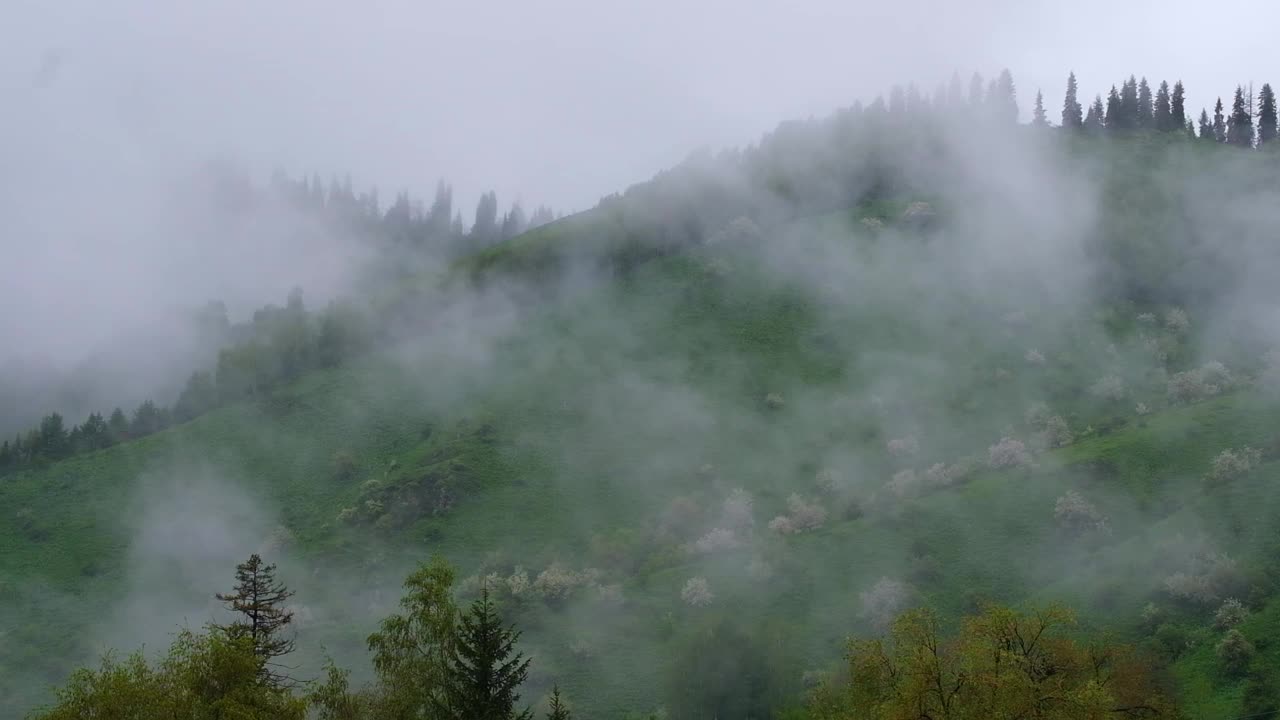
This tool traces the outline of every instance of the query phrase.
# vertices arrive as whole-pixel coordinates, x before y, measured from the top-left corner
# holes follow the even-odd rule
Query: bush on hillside
[[[1026,467],[1031,465],[1031,457],[1022,441],[1008,437],[1004,437],[997,443],[988,448],[988,463],[993,468]]]
[[[1225,449],[1214,458],[1206,478],[1211,482],[1220,484],[1228,482],[1247,474],[1259,465],[1261,461],[1261,451],[1247,446],[1239,449]]]
[[[681,599],[687,604],[694,607],[705,607],[710,605],[714,599],[714,595],[705,577],[698,576],[688,579],[681,591]]]
[[[1249,615],[1248,609],[1238,600],[1234,598],[1229,598],[1216,610],[1214,618],[1214,627],[1218,630],[1228,630],[1242,623]]]

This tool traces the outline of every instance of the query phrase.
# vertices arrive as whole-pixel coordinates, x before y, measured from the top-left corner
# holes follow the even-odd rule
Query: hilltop
[[[1231,716],[1277,690],[1263,670],[1233,675],[1218,668],[1214,612],[1235,597],[1252,612],[1238,627],[1258,649],[1260,669],[1277,653],[1273,518],[1279,408],[1265,309],[1272,297],[1255,271],[1273,261],[1266,208],[1280,174],[1275,155],[1193,142],[1177,131],[1099,137],[1002,124],[953,135],[924,120],[904,130],[873,111],[847,112],[821,122],[786,126],[749,151],[694,159],[587,212],[545,224],[439,267],[402,267],[365,296],[315,312],[296,299],[257,318],[166,420],[147,433],[20,466],[0,479],[3,645],[0,714],[18,715],[103,646],[161,645],[179,622],[202,623],[238,561],[255,549],[277,559],[299,602],[299,644],[313,673],[321,646],[366,677],[363,639],[394,606],[399,583],[412,565],[440,552],[461,570],[464,598],[489,577],[534,659],[527,697],[538,698],[557,682],[585,717],[672,707],[680,713],[797,708],[804,690],[837,666],[847,636],[881,632],[896,613],[921,603],[953,622],[988,601],[1017,605],[1063,601],[1079,611],[1082,631],[1111,631],[1167,662],[1177,696],[1191,715]]]

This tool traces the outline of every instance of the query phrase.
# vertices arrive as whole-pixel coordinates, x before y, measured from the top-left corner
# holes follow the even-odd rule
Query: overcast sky
[[[1280,13],[1261,2],[1235,4],[1231,13],[1204,12],[1203,3],[1031,0],[857,2],[850,0],[467,1],[193,0],[5,0],[0,12],[0,230],[0,358],[15,347],[38,348],[52,326],[70,322],[75,336],[91,323],[100,333],[165,291],[193,302],[229,295],[221,268],[242,268],[244,259],[228,250],[220,261],[183,245],[163,222],[146,219],[174,174],[216,156],[235,158],[264,176],[273,168],[323,175],[350,172],[358,186],[378,185],[384,199],[403,187],[428,197],[440,177],[450,180],[468,222],[478,193],[494,188],[504,209],[513,199],[572,212],[650,176],[696,149],[749,143],[784,120],[827,113],[911,79],[928,92],[956,69],[990,76],[1006,65],[1013,71],[1025,117],[1038,86],[1045,90],[1050,117],[1056,120],[1067,71],[1077,70],[1083,101],[1129,73],[1186,81],[1191,112],[1243,82],[1280,81],[1275,42]],[[295,257],[284,253],[280,266],[259,259],[257,274],[269,281]]]
[[[1279,80],[1258,75],[1272,68],[1280,76],[1275,43],[1280,13],[1257,1],[1252,12],[1205,13],[1203,3],[998,0],[962,2],[814,0],[559,0],[516,2],[229,0],[210,2],[8,0],[0,27],[6,124],[18,125],[0,141],[7,155],[14,143],[82,145],[86,162],[165,163],[215,151],[229,152],[252,165],[329,173],[350,170],[358,181],[428,193],[439,176],[450,178],[464,201],[493,186],[505,204],[515,198],[568,210],[586,208],[601,195],[647,177],[700,146],[746,143],[784,119],[829,112],[899,80],[916,80],[929,90],[954,69],[992,73],[1007,65],[1014,73],[1025,113],[1038,86],[1044,88],[1052,115],[1059,107],[1065,73],[1075,68],[1089,97],[1128,72],[1185,80],[1195,110],[1239,82]],[[41,70],[54,51],[62,63]]]

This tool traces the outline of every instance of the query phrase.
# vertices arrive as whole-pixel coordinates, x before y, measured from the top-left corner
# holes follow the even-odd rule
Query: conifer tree
[[[1125,122],[1123,117],[1125,112],[1121,96],[1114,85],[1113,85],[1108,96],[1106,106],[1104,118],[1104,125],[1107,131],[1114,134],[1125,127]]]
[[[1115,128],[1119,130],[1128,130],[1137,127],[1139,113],[1138,96],[1138,88],[1136,78],[1132,76],[1123,83],[1120,90],[1119,103],[1119,111]]]
[[[1232,145],[1243,148],[1253,148],[1254,130],[1252,116],[1252,109],[1246,101],[1243,88],[1238,85],[1234,98],[1232,111],[1228,122],[1227,137],[1227,142]]]
[[[512,627],[504,627],[486,587],[467,613],[459,618],[456,639],[448,665],[444,696],[448,717],[471,720],[528,720],[533,717],[530,708],[517,713],[515,706],[519,699],[518,688],[525,681],[530,660],[514,647],[521,634]]]
[[[1260,148],[1275,141],[1279,131],[1277,119],[1277,103],[1275,93],[1269,83],[1262,86],[1259,96],[1259,111],[1258,144]]]
[[[1085,118],[1084,125],[1085,130],[1093,134],[1099,134],[1104,131],[1105,117],[1105,111],[1101,95],[1096,95],[1095,99],[1089,108],[1087,117]]]
[[[571,720],[571,713],[562,701],[560,692],[557,684],[553,689],[550,699],[550,705],[549,710],[546,716],[547,720]]]
[[[1083,109],[1078,100],[1078,90],[1077,81],[1073,71],[1068,78],[1061,118],[1063,128],[1081,128],[1084,124],[1082,117]]]
[[[1174,85],[1170,100],[1171,120],[1175,127],[1180,128],[1187,125],[1190,121],[1185,112],[1185,94],[1184,87],[1180,79]]]
[[[993,83],[992,87],[994,91],[990,103],[992,115],[999,121],[1010,124],[1016,123],[1018,119],[1018,107],[1016,99],[1016,91],[1011,74],[1008,69],[1004,69]]]
[[[1156,93],[1153,114],[1153,127],[1157,130],[1163,132],[1180,129],[1185,125],[1180,122],[1175,125],[1172,118],[1171,109],[1170,89],[1167,81],[1162,81]]]
[[[982,75],[976,71],[971,78],[969,90],[968,103],[971,111],[976,112],[980,110],[984,104],[984,83]]]
[[[1187,120],[1185,128],[1185,131],[1190,139],[1194,140],[1197,139],[1196,125],[1194,121],[1190,120]]]
[[[1227,135],[1224,114],[1224,107],[1220,97],[1219,97],[1215,106],[1215,112],[1213,120],[1213,137],[1217,142],[1224,143],[1227,141]]]
[[[1216,141],[1216,137],[1213,124],[1211,122],[1206,110],[1202,108],[1202,110],[1199,121],[1199,139],[1209,141]]]
[[[294,651],[294,640],[284,635],[287,626],[292,622],[293,614],[284,604],[295,594],[275,578],[276,565],[264,563],[256,552],[245,562],[236,566],[236,584],[230,593],[218,593],[215,598],[226,603],[232,612],[241,617],[227,625],[212,626],[232,639],[246,639],[251,642],[254,654],[259,663],[258,673],[262,680],[276,686],[283,685],[289,681],[287,676],[278,672],[274,660]]]
[[[1154,127],[1153,114],[1153,104],[1151,88],[1145,76],[1141,80],[1138,86],[1137,101],[1137,112],[1135,125],[1139,128],[1148,129]]]
[[[953,71],[948,88],[948,103],[952,112],[960,111],[964,104],[964,95],[963,84],[958,72]]]
[[[1048,123],[1044,109],[1042,92],[1038,90],[1037,93],[1033,113],[1033,125],[1040,127],[1047,127]]]

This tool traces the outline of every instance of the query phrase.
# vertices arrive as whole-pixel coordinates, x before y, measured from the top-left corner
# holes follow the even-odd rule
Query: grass
[[[1177,533],[1204,534],[1251,569],[1265,565],[1265,527],[1277,508],[1270,491],[1278,467],[1272,462],[1225,488],[1206,490],[1201,476],[1224,447],[1271,447],[1280,409],[1247,391],[1139,417],[1082,393],[1103,371],[1090,362],[1096,328],[1087,318],[1059,337],[1009,338],[1002,332],[955,333],[955,323],[991,323],[996,312],[976,297],[930,298],[928,287],[876,288],[876,306],[816,304],[808,288],[747,263],[729,263],[710,249],[648,262],[627,278],[537,311],[475,369],[441,358],[439,347],[411,346],[340,369],[314,373],[262,400],[223,409],[154,436],[5,479],[0,485],[0,587],[4,640],[0,647],[0,716],[15,717],[92,653],[96,622],[127,593],[144,480],[192,472],[192,458],[245,489],[293,534],[298,564],[394,585],[393,571],[440,551],[468,573],[481,566],[542,568],[555,561],[598,566],[624,589],[626,612],[582,600],[557,609],[534,603],[510,607],[535,655],[534,693],[557,681],[588,717],[657,705],[691,636],[721,619],[778,630],[797,659],[782,683],[797,688],[802,671],[831,665],[848,634],[868,631],[858,596],[882,576],[908,580],[952,621],[985,599],[1016,603],[1067,601],[1080,611],[1082,624],[1145,642],[1137,623],[1142,605],[1161,598],[1153,547]],[[940,408],[928,422],[951,429],[926,441],[917,468],[985,448],[1042,395],[1080,431],[1093,422],[1099,427],[1069,447],[1041,455],[1036,469],[978,472],[968,482],[911,499],[867,504],[864,496],[899,468],[883,451],[886,438],[924,424],[913,408]],[[820,468],[835,468],[865,502],[862,514],[834,512],[821,531],[774,538],[763,527],[791,493],[820,496],[813,477]],[[711,558],[690,557],[679,548],[715,521],[716,504],[735,486],[755,495],[757,539],[750,548]],[[1240,685],[1219,679],[1208,643],[1176,660],[1179,691],[1193,717],[1226,717],[1240,707]],[[1054,500],[1074,488],[1104,507],[1115,533],[1110,538],[1073,540],[1054,525]],[[476,269],[546,261],[561,222],[471,260]],[[356,654],[375,616],[350,610],[334,613],[314,631],[330,650]],[[654,529],[673,497],[684,495],[696,509],[692,535],[655,536]],[[1272,602],[1244,628],[1272,656],[1280,651]],[[709,609],[685,607],[679,589],[693,575],[707,576],[718,598]],[[900,215],[901,205],[884,205],[817,219],[818,224]],[[906,379],[880,407],[867,400],[887,370]],[[340,511],[374,500],[383,508],[355,525],[338,521]],[[900,321],[925,296],[941,316],[912,326]],[[1158,406],[1162,387],[1134,376],[1132,393]],[[457,498],[448,512],[430,513],[429,498],[442,486]],[[1021,356],[1032,341],[1051,358],[1044,368],[1027,367]],[[1210,610],[1182,609],[1178,622],[1204,628]],[[998,367],[1013,368],[1012,380],[992,380]],[[770,392],[785,396],[781,409],[763,402]],[[338,452],[350,455],[353,467],[334,465]],[[1113,338],[1132,330],[1113,323]]]

